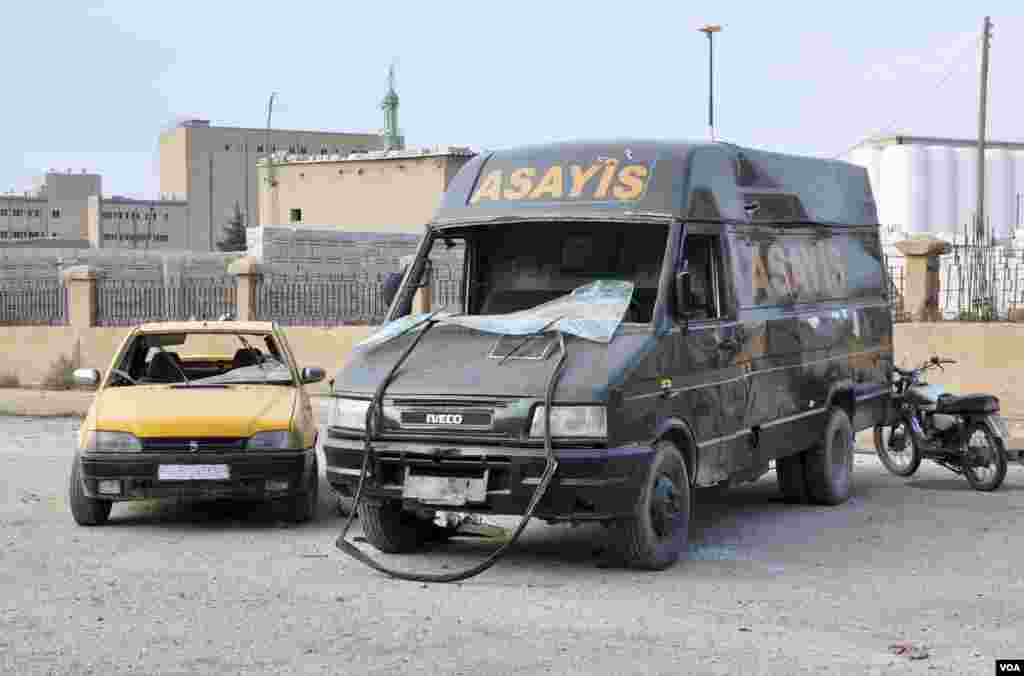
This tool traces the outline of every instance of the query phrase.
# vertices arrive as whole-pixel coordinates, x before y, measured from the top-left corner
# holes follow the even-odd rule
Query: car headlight
[[[300,448],[300,444],[297,438],[288,430],[273,430],[258,432],[250,437],[246,444],[246,449],[251,450],[296,450]]]
[[[365,429],[367,411],[371,401],[342,398],[335,398],[333,403],[329,410],[328,426],[333,427],[340,427],[361,430]]]
[[[607,433],[607,423],[606,408],[602,406],[555,406],[551,408],[550,423],[551,437],[605,437]],[[543,438],[544,434],[545,406],[541,405],[535,408],[529,436]]]
[[[133,434],[126,432],[98,431],[91,431],[87,433],[84,450],[106,452],[135,452],[143,450],[140,440]]]

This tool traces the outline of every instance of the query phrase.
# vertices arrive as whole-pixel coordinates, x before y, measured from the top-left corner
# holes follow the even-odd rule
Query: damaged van
[[[454,177],[391,303],[384,326],[355,349],[335,380],[325,447],[328,481],[341,496],[355,497],[366,540],[384,553],[409,552],[453,533],[434,517],[439,511],[515,515],[555,522],[599,522],[607,525],[608,550],[627,566],[663,570],[686,552],[694,488],[755,481],[774,466],[781,492],[788,501],[839,505],[851,494],[854,433],[885,420],[892,355],[892,326],[876,210],[865,170],[843,162],[774,154],[721,143],[614,141],[533,146],[477,156]]]

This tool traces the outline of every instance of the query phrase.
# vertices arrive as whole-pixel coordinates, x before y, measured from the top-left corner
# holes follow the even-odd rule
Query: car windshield
[[[251,384],[288,385],[295,383],[288,358],[271,333],[235,333],[222,332],[148,333],[136,336],[126,348],[112,374],[111,385],[144,385],[163,384],[189,386],[199,386]]]

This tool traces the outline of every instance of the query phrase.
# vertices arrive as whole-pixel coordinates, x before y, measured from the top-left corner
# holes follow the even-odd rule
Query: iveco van
[[[359,514],[367,541],[384,552],[411,551],[446,533],[433,519],[437,511],[527,515],[551,522],[598,521],[608,526],[609,546],[629,566],[658,569],[672,565],[685,550],[694,488],[754,481],[775,466],[780,490],[789,501],[839,505],[851,494],[854,433],[885,420],[892,358],[892,328],[875,205],[865,170],[847,163],[768,153],[727,144],[612,141],[534,146],[476,156],[453,179],[390,305],[386,324],[359,347],[336,377],[325,449],[328,479],[339,495],[351,497],[362,480]],[[455,269],[445,289],[428,288],[442,260]],[[408,314],[415,294],[434,298],[429,313]]]

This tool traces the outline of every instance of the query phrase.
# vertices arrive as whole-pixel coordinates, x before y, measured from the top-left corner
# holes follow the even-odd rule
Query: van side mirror
[[[675,280],[675,307],[677,316],[682,317],[688,316],[688,302],[691,296],[691,282],[689,273],[684,271],[677,274]]]

